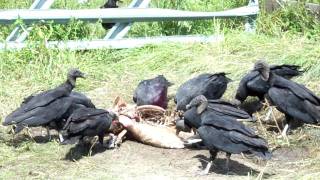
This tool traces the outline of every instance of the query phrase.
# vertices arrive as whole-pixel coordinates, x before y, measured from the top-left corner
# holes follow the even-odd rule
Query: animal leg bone
[[[116,142],[115,140],[115,145],[120,146],[127,132],[127,130],[125,129],[121,131],[117,137]]]

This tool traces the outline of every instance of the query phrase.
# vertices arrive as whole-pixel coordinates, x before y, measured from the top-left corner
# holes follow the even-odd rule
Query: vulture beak
[[[184,120],[178,120],[176,123],[176,129],[180,131],[187,132],[191,132],[191,128],[185,124]]]
[[[230,74],[231,73],[225,73],[225,77],[228,83],[233,82],[233,80],[226,76]]]
[[[81,78],[82,78],[86,79],[87,75],[86,74],[81,72],[79,76]]]
[[[227,77],[226,76],[228,83],[230,82],[233,82],[233,80]]]
[[[269,77],[269,71],[264,71],[260,74],[262,74],[262,78],[264,81],[268,81]]]
[[[262,80],[267,81],[268,81],[269,77],[269,74],[270,70],[266,69],[265,69],[262,67],[255,67],[254,70],[260,72],[261,74]]]

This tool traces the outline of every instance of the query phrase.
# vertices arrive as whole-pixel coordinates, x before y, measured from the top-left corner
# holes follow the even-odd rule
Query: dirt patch
[[[205,167],[208,161],[209,154],[207,150],[177,149],[167,149],[157,148],[132,141],[127,141],[118,149],[112,150],[108,150],[103,153],[97,154],[90,158],[95,161],[103,161],[107,158],[111,162],[117,162],[109,168],[112,175],[122,179],[132,178],[135,179],[157,178],[176,179],[178,178],[195,179],[230,178],[238,179],[245,178],[249,175],[257,175],[260,170],[259,165],[249,161],[247,161],[240,155],[233,155],[230,164],[230,170],[229,174],[224,170],[225,160],[225,153],[220,153],[215,161],[210,174],[205,176],[200,176],[199,174]]]
[[[286,147],[275,150],[272,154],[273,154],[273,159],[274,161],[289,162],[297,161],[302,160],[307,158],[311,158],[313,156],[309,153],[312,152],[308,149],[310,148],[302,147],[288,148],[284,148]]]

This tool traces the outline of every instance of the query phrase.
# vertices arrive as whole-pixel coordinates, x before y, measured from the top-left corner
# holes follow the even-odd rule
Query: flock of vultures
[[[184,141],[186,145],[201,143],[210,151],[211,159],[203,173],[208,173],[213,160],[219,151],[226,152],[226,169],[228,166],[231,154],[237,154],[242,153],[255,155],[264,159],[270,159],[271,155],[266,140],[256,134],[253,129],[243,124],[239,119],[254,120],[252,113],[240,108],[241,104],[245,103],[248,96],[256,96],[262,102],[267,101],[286,116],[286,125],[283,130],[284,135],[297,123],[318,123],[320,118],[320,98],[304,86],[291,80],[292,77],[302,74],[299,66],[291,65],[277,65],[269,66],[264,60],[259,60],[254,64],[254,68],[245,75],[240,82],[234,100],[228,101],[220,99],[226,90],[230,80],[225,73],[204,73],[189,80],[182,84],[177,90],[174,100],[180,116],[175,122],[178,136],[180,131],[190,132],[195,129],[195,136]],[[76,79],[85,77],[84,73],[76,69],[70,69],[66,81],[57,87],[25,98],[20,106],[6,117],[3,123],[4,126],[13,125],[14,133],[18,133],[26,127],[43,127],[58,130],[61,144],[81,142],[83,138],[97,136],[100,143],[105,146],[103,139],[105,135],[111,132],[119,123],[119,114],[110,110],[99,109],[82,93],[73,91],[76,85]],[[141,81],[135,90],[132,100],[138,105],[154,105],[166,109],[168,105],[167,89],[171,84],[162,74],[154,78]]]

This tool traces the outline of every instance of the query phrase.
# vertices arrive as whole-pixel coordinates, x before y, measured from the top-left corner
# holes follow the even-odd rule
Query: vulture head
[[[262,78],[264,81],[268,81],[269,78],[270,68],[266,61],[264,60],[259,60],[255,63],[254,68],[254,70],[259,72],[262,76]]]
[[[79,78],[85,78],[85,74],[80,71],[80,70],[73,68],[74,69],[70,69],[67,76],[67,81],[73,85],[74,87],[75,85],[76,79]]]
[[[187,110],[193,108],[191,107],[196,107],[197,109],[197,113],[200,114],[204,111],[205,111],[208,105],[208,101],[206,97],[204,95],[201,95],[197,96],[191,100],[191,101],[186,107]]]
[[[70,69],[68,73],[68,79],[85,78],[85,74],[80,71],[80,70],[73,68],[74,69]]]

